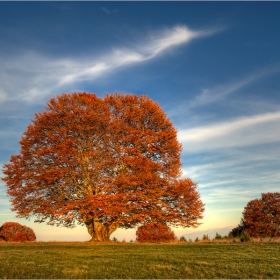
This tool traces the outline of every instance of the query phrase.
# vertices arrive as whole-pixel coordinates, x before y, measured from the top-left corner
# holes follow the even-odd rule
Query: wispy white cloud
[[[238,208],[243,202],[244,206],[249,200],[259,197],[261,192],[275,192],[279,189],[280,176],[279,172],[280,163],[279,159],[280,147],[280,112],[269,113],[256,115],[248,117],[239,118],[229,121],[215,123],[190,129],[183,129],[178,131],[179,140],[183,145],[183,156],[188,158],[189,165],[183,167],[183,177],[190,177],[198,184],[204,203],[227,203],[236,202]],[[196,165],[191,163],[192,157],[196,158],[196,153],[200,158],[200,163]]]
[[[265,68],[252,74],[238,81],[233,82],[226,84],[218,85],[212,88],[206,88],[202,89],[202,93],[196,96],[193,100],[188,103],[188,107],[190,108],[208,105],[224,99],[226,97],[246,87],[247,86],[256,82],[263,78],[273,74],[280,71],[279,65],[276,66],[264,67]]]
[[[220,162],[211,164],[201,164],[191,167],[183,167],[183,177],[189,177],[199,184],[199,189],[208,194],[211,195],[213,189],[218,190],[222,189],[225,190],[232,194],[232,188],[236,191],[242,191],[246,185],[250,191],[259,190],[260,186],[267,187],[269,181],[270,191],[277,191],[279,183],[280,177],[278,173],[279,168],[279,164],[271,162],[271,168],[268,170],[256,162],[250,162],[242,159],[234,161],[234,165],[229,157],[225,159],[220,159]],[[223,196],[217,194],[216,199],[223,201]],[[241,194],[235,198],[237,199],[241,198]]]
[[[102,7],[102,10],[109,15],[113,13],[115,13],[119,11],[117,9],[111,10],[107,9],[106,7]]]
[[[217,205],[218,204],[231,203],[235,202],[239,205],[243,205],[245,206],[249,201],[258,197],[261,195],[259,190],[250,188],[246,189],[245,188],[238,185],[235,186],[216,189],[214,188],[210,191],[203,195],[204,192],[202,190],[202,195],[204,203],[208,204],[212,203]]]
[[[101,59],[94,62],[86,63],[83,61],[82,63],[70,61],[67,63],[72,66],[66,69],[73,69],[70,73],[65,75],[61,80],[60,84],[69,83],[81,80],[87,80],[95,78],[107,72],[111,72],[117,68],[150,60],[167,50],[172,48],[189,42],[196,38],[209,35],[215,32],[215,30],[203,31],[193,31],[184,26],[176,26],[176,27],[162,31],[153,36],[142,44],[138,44],[134,49],[118,48],[113,49],[112,52],[105,55]]]
[[[3,90],[5,89],[0,89],[0,102],[3,102],[8,99],[8,95],[6,91]]]
[[[120,47],[111,49],[113,50],[97,57],[88,55],[82,58],[80,57],[68,59],[66,58],[50,58],[31,52],[25,54],[8,60],[4,58],[0,58],[0,77],[1,81],[0,90],[0,100],[2,103],[8,100],[24,100],[32,103],[42,97],[47,96],[60,89],[79,82],[89,80],[91,81],[114,71],[119,68],[139,63],[153,59],[168,50],[181,45],[188,43],[197,38],[210,35],[214,33],[219,29],[194,31],[185,26],[174,26],[176,27],[158,31],[148,38],[140,40],[143,43],[135,42],[135,46],[129,49]]]
[[[270,111],[276,111],[280,109],[279,104],[273,103],[264,98],[260,99],[252,98],[254,93],[248,96],[247,87],[253,86],[267,78],[280,73],[280,65],[278,64],[264,66],[261,70],[257,70],[241,79],[235,79],[233,81],[217,84],[211,87],[206,88],[202,88],[199,92],[194,94],[194,96],[186,100],[182,100],[179,104],[174,105],[172,109],[168,109],[168,115],[172,117],[177,117],[188,116],[188,120],[193,119],[196,123],[207,120],[210,117],[205,114],[196,114],[196,112],[199,108],[203,109],[213,104],[220,106],[223,106],[235,108],[235,111],[244,110],[252,112],[258,112],[258,113]],[[245,89],[246,94],[242,95],[242,98],[229,98],[233,95],[242,93]]]
[[[225,148],[240,147],[264,144],[266,143],[279,142],[280,138],[279,134],[280,128],[280,112],[276,112],[274,113],[270,113],[241,118],[236,120],[217,123],[190,129],[182,129],[178,131],[178,137],[180,142],[183,143],[184,151],[191,153],[205,152],[207,151],[220,150]]]
[[[185,43],[189,42],[196,38],[212,35],[214,33],[215,33],[221,29],[213,29],[197,31],[193,31],[185,26],[177,26],[172,29],[167,29],[158,33],[154,36],[152,36],[150,40],[147,44],[143,45],[141,49],[142,56],[144,60],[150,59],[169,48]]]

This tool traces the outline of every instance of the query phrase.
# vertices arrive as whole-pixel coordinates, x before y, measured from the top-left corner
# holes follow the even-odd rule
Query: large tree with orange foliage
[[[4,165],[4,180],[8,188],[7,193],[11,198],[13,209],[19,217],[36,216],[36,222],[46,222],[51,225],[60,225],[72,228],[77,223],[86,225],[93,241],[106,241],[118,227],[128,228],[152,222],[160,222],[187,227],[196,227],[204,209],[195,183],[188,179],[179,180],[181,166],[180,157],[182,148],[177,139],[177,132],[159,104],[144,96],[116,94],[108,95],[102,99],[93,94],[83,93],[61,94],[50,100],[44,112],[36,114],[35,118],[24,133],[20,143],[21,149],[19,154],[11,156],[10,162]]]
[[[274,237],[276,236],[280,236],[280,193],[262,193],[261,199],[255,199],[249,202],[245,208],[244,206],[243,217],[241,223],[242,229],[251,235],[249,236],[256,237],[261,237],[270,236]]]

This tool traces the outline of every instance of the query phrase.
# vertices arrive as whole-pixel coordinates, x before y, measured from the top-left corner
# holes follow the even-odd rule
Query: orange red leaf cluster
[[[26,226],[23,226],[18,223],[12,222],[5,222],[0,228],[0,236],[3,237],[4,240],[8,242],[19,242],[30,241],[34,241],[36,240],[36,236],[33,230],[30,228]]]
[[[280,193],[262,193],[261,199],[255,199],[249,202],[244,209],[243,214],[242,225],[244,230],[253,237],[261,237],[272,236],[270,237],[280,236]]]
[[[146,225],[145,225],[138,228],[136,232],[136,241],[138,242],[145,243],[145,242],[149,243],[166,242],[175,241],[176,239],[174,232],[165,224],[161,223],[151,223]]]

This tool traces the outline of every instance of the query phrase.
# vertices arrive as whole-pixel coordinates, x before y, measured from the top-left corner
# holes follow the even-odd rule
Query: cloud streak
[[[105,13],[109,15],[115,13],[119,11],[117,9],[111,10],[107,9],[106,7],[102,7],[102,9]]]
[[[72,73],[67,74],[61,79],[60,85],[81,80],[87,80],[95,78],[107,72],[111,72],[117,68],[147,61],[156,57],[167,50],[183,44],[188,43],[196,38],[209,35],[216,31],[212,30],[206,31],[193,31],[184,26],[175,26],[177,27],[160,32],[152,37],[139,47],[137,46],[133,49],[128,49],[124,48],[114,49],[111,53],[104,55],[102,59],[92,64],[83,62],[81,63],[69,61],[69,64],[72,64]]]
[[[268,76],[274,73],[279,72],[279,65],[276,66],[266,67],[260,71],[258,71],[252,74],[237,82],[230,83],[226,85],[219,85],[211,89],[203,89],[201,94],[197,95],[190,103],[189,101],[188,107],[191,108],[203,106],[211,104],[223,99],[228,96],[249,85],[258,81],[263,78]]]
[[[178,131],[178,137],[180,142],[183,143],[184,150],[189,153],[195,153],[219,150],[226,148],[239,147],[258,145],[280,141],[279,135],[280,127],[280,112],[275,112],[273,113],[267,113],[239,119],[231,121],[188,129],[183,129]]]
[[[277,103],[268,102],[264,99],[260,100],[256,99],[244,100],[246,98],[246,94],[242,95],[242,99],[238,101],[238,99],[229,99],[230,95],[242,93],[242,91],[248,87],[258,83],[262,80],[275,74],[280,72],[280,64],[270,65],[265,66],[262,70],[256,71],[239,80],[235,80],[234,82],[229,82],[215,85],[209,88],[203,88],[200,93],[198,93],[192,98],[187,99],[189,100],[184,100],[178,105],[168,111],[168,115],[174,117],[180,117],[184,115],[188,114],[188,118],[195,116],[196,120],[201,119],[202,115],[197,116],[196,111],[198,109],[204,109],[208,106],[214,104],[220,106],[228,105],[233,106],[238,106],[237,109],[240,109],[240,105],[246,103],[247,108],[246,109],[248,112],[248,105],[251,111],[260,112],[280,110]]]
[[[141,40],[142,44],[138,43],[132,48],[114,48],[112,51],[97,57],[93,56],[88,56],[83,58],[65,59],[54,59],[30,52],[11,60],[5,60],[3,57],[0,61],[0,77],[2,82],[0,88],[0,102],[12,100],[24,100],[31,103],[41,97],[47,96],[58,90],[83,81],[92,81],[114,71],[119,68],[141,63],[155,58],[162,54],[166,51],[190,42],[197,38],[210,35],[218,31],[216,30],[207,30],[193,31],[185,26],[177,26],[155,33],[148,38]]]

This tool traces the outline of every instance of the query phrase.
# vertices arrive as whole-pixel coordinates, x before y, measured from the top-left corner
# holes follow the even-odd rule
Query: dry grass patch
[[[115,279],[185,279],[216,278],[220,279],[239,278],[249,278],[253,279],[266,278],[279,278],[280,272],[280,243],[253,243],[205,244],[201,243],[169,244],[146,244],[124,243],[99,244],[83,243],[60,243],[0,244],[0,278],[17,279],[21,278],[30,279],[62,279],[77,278],[86,279],[102,279],[106,278]]]

